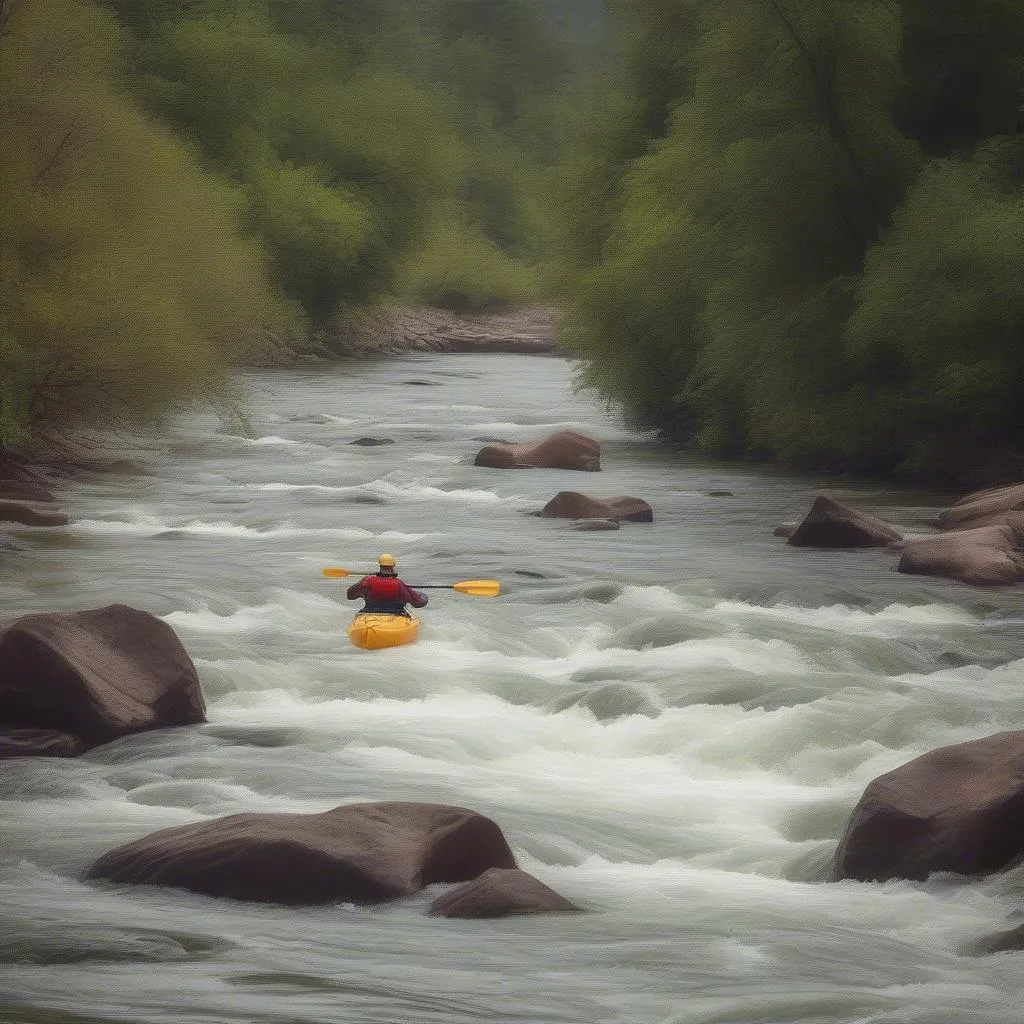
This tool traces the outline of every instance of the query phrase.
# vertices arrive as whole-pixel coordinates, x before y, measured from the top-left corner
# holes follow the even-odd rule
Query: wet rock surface
[[[1024,579],[1024,513],[1007,513],[1008,523],[953,531],[934,536],[904,542],[898,568],[901,573],[943,577],[974,585],[1009,585]]]
[[[932,872],[945,871],[969,875],[999,871],[1024,853],[1024,732],[1015,731],[933,750],[872,781],[851,815],[836,854],[835,878],[880,881],[896,878],[923,880]]]
[[[562,912],[580,912],[579,908],[531,875],[521,870],[492,868],[472,881],[444,894],[434,901],[428,912],[430,916],[439,917],[473,919],[495,918],[516,915]]]
[[[628,496],[618,496],[606,498],[595,498],[580,492],[570,491],[562,491],[549,501],[540,512],[541,516],[582,520],[621,520],[650,523],[654,518],[653,511],[650,505],[642,499]]]
[[[585,471],[600,471],[600,444],[596,439],[572,430],[558,432],[536,442],[515,444],[491,444],[480,450],[474,461],[474,465],[496,469],[551,468]]]
[[[79,738],[87,748],[133,732],[205,722],[205,707],[195,667],[171,628],[155,616],[120,604],[97,609],[70,613],[42,613],[20,617],[0,632],[0,729],[53,731]]]
[[[493,867],[515,868],[515,860],[500,829],[492,820],[465,808],[426,803],[384,802],[343,806],[320,814],[243,814],[163,830],[106,853],[91,866],[87,877],[125,883],[170,886],[218,897],[290,905],[313,905],[336,902],[370,905],[409,895],[432,883],[468,881]]]
[[[816,497],[808,513],[788,538],[788,543],[794,546],[832,548],[883,547],[902,540],[901,534],[880,519],[842,504],[829,496],[823,494]]]

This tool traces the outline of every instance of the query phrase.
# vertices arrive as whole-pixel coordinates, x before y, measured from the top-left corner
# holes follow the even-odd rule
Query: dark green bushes
[[[1024,15],[1018,5],[948,0],[939,5],[869,0],[779,0],[725,4],[678,2],[622,5],[626,44],[622,81],[633,93],[617,114],[618,135],[628,142],[610,154],[606,142],[585,144],[573,160],[602,200],[588,209],[568,198],[569,236],[588,240],[583,249],[565,253],[572,341],[586,358],[585,379],[623,400],[636,416],[713,453],[775,457],[795,465],[954,478],[1018,473],[1023,397],[1019,353],[1024,332],[1024,281],[1015,254],[1024,251],[1019,117],[1024,79]]]

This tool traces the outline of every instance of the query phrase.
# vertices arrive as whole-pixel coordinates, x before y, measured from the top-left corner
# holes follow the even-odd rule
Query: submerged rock
[[[428,913],[435,917],[474,919],[493,918],[515,915],[562,912],[579,912],[581,909],[523,870],[492,868],[472,881],[441,896],[432,903]]]
[[[350,442],[348,444],[359,446],[369,447],[390,445],[395,443],[394,439],[389,438],[361,437]]]
[[[87,877],[125,883],[171,886],[218,897],[290,905],[312,905],[336,902],[376,904],[414,893],[427,885],[471,880],[490,868],[515,868],[515,860],[499,827],[491,820],[465,808],[425,803],[385,802],[343,806],[320,814],[242,814],[162,830],[109,852],[91,866]]]
[[[1024,853],[1024,732],[1015,731],[938,749],[925,754],[871,782],[850,817],[836,855],[835,878],[880,881],[896,878],[922,880],[935,871],[975,874],[999,871]]]
[[[55,495],[48,489],[38,484],[29,481],[0,479],[0,500],[38,504],[48,504],[56,501]]]
[[[898,532],[878,518],[848,507],[823,494],[816,497],[807,515],[788,539],[788,543],[795,546],[808,546],[828,548],[849,548],[879,546],[887,546],[903,539]]]
[[[69,524],[69,517],[62,511],[52,507],[46,502],[37,502],[17,501],[0,499],[0,522],[11,522],[31,526],[40,526],[44,527],[63,526]]]
[[[1016,583],[1024,577],[1024,513],[1007,513],[1007,524],[953,531],[904,543],[898,569],[901,573],[944,577],[975,585],[1004,585]]]
[[[0,759],[29,756],[58,757],[64,758],[77,756],[85,752],[87,746],[80,738],[72,734],[55,730],[28,728],[11,728],[7,729],[0,727]]]
[[[42,613],[20,617],[0,633],[0,729],[57,731],[80,739],[88,748],[129,733],[205,721],[205,706],[194,665],[171,628],[155,616],[120,604],[73,613]]]
[[[600,443],[595,439],[572,430],[558,432],[541,441],[519,444],[493,444],[486,446],[479,451],[473,463],[478,466],[502,469],[529,468],[558,468],[571,470],[600,471]]]
[[[626,496],[619,496],[607,498],[595,498],[580,492],[568,491],[561,491],[544,506],[540,513],[541,516],[585,520],[625,520],[637,522],[653,522],[653,511],[648,503],[642,499]]]

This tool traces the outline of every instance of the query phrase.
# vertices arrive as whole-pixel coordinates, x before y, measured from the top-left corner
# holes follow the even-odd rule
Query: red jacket
[[[402,606],[410,604],[417,608],[425,607],[428,600],[427,596],[408,587],[396,576],[371,575],[363,578],[357,583],[348,588],[347,596],[350,600],[362,597],[368,605],[387,605]]]

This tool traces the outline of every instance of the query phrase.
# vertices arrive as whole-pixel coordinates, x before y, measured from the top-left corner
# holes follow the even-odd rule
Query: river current
[[[128,462],[75,483],[60,496],[73,521],[67,529],[21,530],[28,549],[2,558],[0,616],[128,603],[170,623],[197,664],[208,705],[209,724],[132,736],[75,758],[0,761],[0,1021],[21,1024],[109,1022],[319,1024],[763,1024],[1005,1024],[1024,1020],[1024,953],[972,956],[978,940],[1024,921],[1021,870],[978,881],[938,874],[925,883],[829,883],[832,859],[847,817],[870,779],[938,746],[1024,727],[1024,625],[1018,593],[897,575],[892,552],[799,550],[771,534],[779,520],[800,518],[825,480],[694,460],[628,428],[590,394],[573,392],[570,361],[521,355],[434,355],[246,374],[252,428],[235,434],[212,414],[187,415],[127,453]],[[499,823],[523,867],[587,912],[489,921],[435,920],[424,915],[439,887],[386,907],[289,909],[82,881],[85,868],[105,850],[160,828],[245,811],[311,812],[376,799],[439,801],[477,809]],[[380,552],[391,552],[412,585],[497,577],[504,593],[492,601],[433,590],[419,644],[378,653],[350,647],[345,582],[321,577],[323,565],[369,570]],[[602,473],[485,470],[471,464],[484,439],[534,440],[561,428],[581,429],[602,441]],[[561,489],[646,498],[657,521],[594,534],[531,515]],[[842,481],[832,493],[913,533],[926,533],[948,496]],[[350,445],[363,435],[394,439],[384,447]]]

